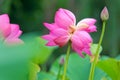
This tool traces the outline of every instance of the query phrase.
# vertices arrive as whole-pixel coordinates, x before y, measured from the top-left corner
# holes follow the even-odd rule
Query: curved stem
[[[96,64],[99,57],[99,52],[100,46],[102,42],[105,31],[105,29],[106,21],[103,21],[102,30],[102,31],[98,45],[95,56],[95,58],[91,66],[89,78],[89,80],[93,80],[94,78],[94,73]]]
[[[60,64],[59,70],[57,75],[57,79],[55,80],[59,80],[61,69],[62,66]]]
[[[68,44],[67,53],[64,65],[64,71],[63,75],[62,80],[65,80],[67,68],[69,56],[70,52],[71,45],[70,41]]]
[[[40,70],[40,67],[36,64],[32,62],[30,62],[29,67],[30,65],[30,70],[28,80],[37,80],[37,74]]]

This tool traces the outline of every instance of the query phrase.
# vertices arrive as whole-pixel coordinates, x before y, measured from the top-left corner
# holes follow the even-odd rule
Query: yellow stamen
[[[69,31],[70,34],[73,34],[75,32],[76,28],[75,26],[70,26]]]

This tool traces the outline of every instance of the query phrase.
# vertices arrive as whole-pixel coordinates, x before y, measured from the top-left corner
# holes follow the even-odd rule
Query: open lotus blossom
[[[10,24],[9,16],[6,14],[2,14],[4,15],[0,15],[0,37],[3,41],[5,44],[16,44],[23,43],[22,40],[19,39],[19,37],[22,33],[23,32],[19,29],[19,25],[15,24]]]
[[[57,46],[57,45],[61,47],[65,45],[70,41],[71,42],[71,46],[74,51],[78,53],[81,57],[84,57],[82,53],[83,52],[84,52],[89,55],[92,55],[90,49],[90,44],[92,43],[92,39],[90,35],[88,34],[91,32],[95,32],[96,30],[96,26],[94,25],[96,21],[95,19],[91,18],[86,18],[78,22],[76,26],[76,19],[73,13],[70,11],[69,10],[60,8],[56,13],[55,16],[54,21],[55,22],[50,24],[48,23],[44,23],[44,25],[48,30],[49,28],[50,33],[46,35],[45,35],[41,37],[49,42],[45,45],[50,46]]]

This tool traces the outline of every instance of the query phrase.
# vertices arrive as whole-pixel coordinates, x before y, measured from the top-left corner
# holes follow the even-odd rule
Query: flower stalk
[[[104,36],[105,30],[106,21],[103,21],[102,30],[102,31],[98,45],[95,56],[95,58],[91,66],[89,78],[89,80],[93,80],[94,79],[94,75],[95,67],[99,57],[99,52],[100,46],[102,42]]]
[[[62,67],[60,64],[59,69],[57,76],[57,79],[55,80],[59,80],[60,75],[61,71],[61,67]]]
[[[64,65],[64,71],[63,75],[62,80],[65,80],[66,76],[66,74],[68,63],[70,51],[71,45],[70,41],[68,44],[68,45],[66,57]]]
[[[96,52],[94,61],[93,62],[91,66],[89,78],[89,80],[93,80],[94,79],[94,75],[95,67],[99,58],[99,50],[104,36],[105,30],[106,21],[109,19],[109,14],[106,6],[105,6],[102,11],[100,16],[102,21],[103,21],[102,27],[102,31],[99,41]]]
[[[61,71],[61,69],[64,64],[64,57],[62,56],[60,57],[59,66],[59,71],[58,69],[57,79],[55,80],[59,80]]]

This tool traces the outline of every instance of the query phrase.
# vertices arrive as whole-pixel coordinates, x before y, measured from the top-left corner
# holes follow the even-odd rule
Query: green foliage
[[[45,45],[43,44],[45,44],[44,40],[40,39],[42,38],[37,38],[37,40],[35,36],[33,36],[28,38],[27,36],[23,37],[23,38],[25,42],[24,44],[18,45],[8,45],[10,46],[5,45],[1,45],[0,48],[0,80],[28,80],[28,78],[34,78],[39,70],[39,67],[37,64],[41,64],[45,63],[48,58],[54,49],[54,48],[45,47]],[[27,40],[30,39],[30,41]],[[36,67],[37,65],[38,67]],[[31,74],[32,72],[32,76]],[[24,39],[25,38],[27,39]],[[29,42],[26,42],[27,41]]]
[[[76,53],[72,53],[69,58],[68,67],[67,72],[67,76],[65,76],[69,79],[67,80],[88,80],[90,68],[91,63],[90,65],[90,61],[88,57],[83,58],[79,58],[81,57],[77,54]],[[49,73],[49,76],[48,74],[44,74],[44,76],[41,72],[39,73],[38,74],[40,78],[40,76],[44,79],[39,78],[41,79],[38,80],[46,80],[47,76],[48,77],[50,78],[48,79],[47,80],[54,80],[52,78],[53,76],[56,77],[58,73],[59,67],[59,59],[57,59],[53,64]],[[95,73],[95,78],[94,76],[95,80],[100,80],[104,78],[107,78],[108,79],[106,75],[106,73],[105,73],[101,70],[98,68],[96,68]],[[61,70],[60,76],[62,76],[63,70],[63,66]]]
[[[110,59],[99,61],[97,65],[97,66],[106,72],[112,79],[113,80],[120,80],[120,61],[115,59],[109,58]]]
[[[91,50],[92,54],[96,54],[96,49],[97,51],[98,44],[92,44],[91,46]],[[102,46],[100,46],[99,53],[99,55],[102,51]]]
[[[21,48],[21,46],[11,47],[9,47],[1,46],[0,51],[0,80],[26,80],[28,75],[29,69],[28,71],[29,67],[28,65],[29,59],[30,56],[25,55],[29,53],[26,47]]]
[[[115,58],[118,60],[120,60],[120,55],[119,55]]]
[[[27,48],[31,48],[28,50],[32,50],[31,51],[31,57],[33,61],[34,62],[38,64],[42,64],[45,63],[48,58],[51,54],[52,52],[55,48],[56,47],[49,47],[45,45],[46,43],[46,41],[42,39],[43,38],[36,36],[39,34],[35,33],[30,33],[28,34],[24,34],[22,37],[23,41],[24,40],[26,44],[26,46],[30,46]],[[30,53],[28,54],[29,56],[30,54]]]
[[[40,34],[45,33],[47,32],[41,23],[46,22],[53,22],[54,19],[53,19],[55,12],[58,8],[66,8],[72,11],[75,15],[78,21],[79,20],[88,17],[96,18],[97,20],[97,28],[98,32],[97,33],[93,33],[91,34],[93,38],[94,42],[98,42],[100,32],[102,27],[101,26],[101,22],[99,16],[100,12],[104,6],[107,6],[110,14],[110,19],[109,19],[107,24],[106,29],[104,40],[102,45],[104,49],[102,52],[102,46],[99,53],[105,54],[108,56],[102,56],[99,61],[97,66],[100,68],[96,68],[95,73],[95,80],[111,80],[110,77],[114,80],[120,80],[119,74],[120,70],[119,68],[120,60],[120,56],[117,56],[117,60],[109,58],[109,55],[113,57],[119,54],[120,52],[120,40],[119,27],[120,23],[119,22],[120,4],[120,0],[111,1],[107,0],[77,0],[25,0],[0,0],[0,14],[7,13],[11,16],[10,17],[11,23],[16,23],[20,25],[20,29],[24,32],[23,33],[22,39],[26,42],[25,43],[24,45],[14,46],[7,46],[1,45],[1,41],[0,44],[0,80],[28,80],[28,78],[35,79],[36,75],[39,70],[39,68],[38,64],[46,64],[46,62],[49,57],[55,48],[55,47],[51,48],[45,46],[46,41],[45,41],[38,37]],[[69,63],[68,65],[67,78],[71,80],[87,80],[88,78],[90,66],[92,64],[90,64],[88,56],[84,58],[80,58],[77,54],[71,54],[70,57]],[[38,75],[38,79],[41,80],[56,80],[56,77],[58,73],[59,67],[59,59],[57,59],[52,66],[50,70],[50,72],[39,72]],[[93,55],[96,51],[97,44],[92,44],[91,48]],[[40,32],[36,34],[38,35],[32,33],[27,35],[25,33],[29,32],[33,32],[34,31],[38,31]],[[63,68],[63,66],[61,72],[60,78],[62,76]],[[56,50],[57,54],[61,52]],[[52,58],[56,57],[54,54]]]
[[[44,72],[40,72],[39,74],[38,72],[38,80],[56,80],[56,77],[53,75],[49,73]]]
[[[10,8],[12,1],[13,0],[6,1],[8,0],[1,0],[0,3],[1,6],[0,9],[1,10],[0,13],[9,13],[10,11],[11,6]]]

